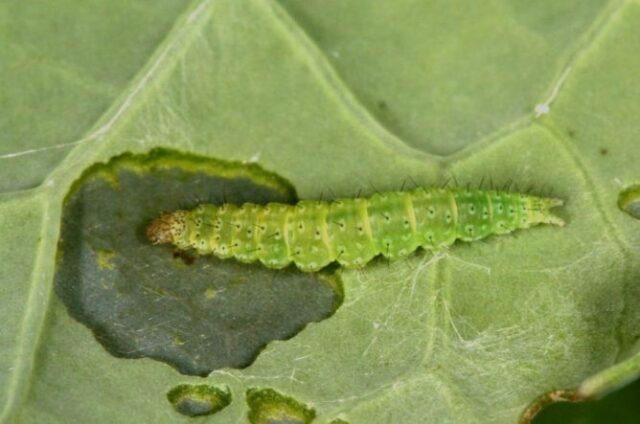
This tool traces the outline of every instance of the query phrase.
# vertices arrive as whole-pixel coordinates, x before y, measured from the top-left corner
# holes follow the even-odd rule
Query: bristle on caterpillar
[[[564,221],[549,210],[563,204],[562,200],[501,191],[430,189],[419,188],[411,191],[380,193],[368,198],[344,199],[328,202],[303,200],[294,205],[274,203],[259,205],[248,203],[242,205],[226,204],[221,205],[203,204],[189,211],[181,210],[161,215],[147,227],[147,236],[153,244],[171,243],[181,250],[192,250],[201,255],[212,254],[220,258],[233,258],[246,263],[258,261],[270,268],[279,269],[293,263],[302,271],[314,272],[335,261],[344,267],[355,268],[362,267],[378,254],[390,259],[406,257],[419,247],[430,250],[438,250],[453,244],[456,240],[473,241],[495,234],[503,234],[541,224],[564,226]]]

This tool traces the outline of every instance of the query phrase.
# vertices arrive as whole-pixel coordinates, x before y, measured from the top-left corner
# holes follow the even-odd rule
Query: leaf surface
[[[576,398],[598,396],[638,375],[640,221],[617,207],[619,192],[639,182],[638,129],[640,6],[639,2],[494,2],[470,7],[467,3],[397,1],[371,6],[368,2],[210,1],[193,2],[112,2],[102,7],[65,2],[53,9],[33,0],[0,5],[0,22],[12,22],[0,34],[1,84],[3,142],[0,155],[0,223],[0,257],[5,265],[0,292],[0,380],[0,416],[28,422],[173,422],[182,418],[165,396],[179,384],[209,384],[230,389],[231,402],[214,417],[224,423],[248,418],[247,393],[272,393],[268,409],[253,414],[260,417],[281,407],[326,423],[338,418],[351,422],[487,421],[512,422],[535,411],[544,393],[566,388]],[[361,271],[341,271],[345,300],[332,317],[307,326],[292,339],[271,342],[246,369],[217,369],[205,378],[184,376],[166,364],[150,359],[126,360],[112,356],[95,339],[90,329],[72,318],[53,289],[64,199],[87,168],[124,153],[142,154],[158,146],[228,161],[256,163],[290,181],[301,198],[353,196],[418,184],[432,186],[453,177],[461,184],[514,184],[565,199],[566,228],[540,228],[470,244],[458,244],[437,256],[421,252],[402,262],[375,261]]]

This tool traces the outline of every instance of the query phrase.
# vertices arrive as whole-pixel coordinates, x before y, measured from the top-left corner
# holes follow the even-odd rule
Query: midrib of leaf
[[[20,330],[20,343],[16,350],[16,356],[11,377],[7,385],[7,399],[0,413],[0,422],[6,422],[18,415],[20,405],[29,389],[30,376],[33,372],[38,348],[41,341],[52,290],[53,273],[55,266],[55,255],[60,226],[60,214],[65,194],[85,164],[90,163],[107,147],[104,143],[91,149],[85,146],[88,142],[101,139],[115,127],[133,106],[137,97],[151,82],[156,80],[158,73],[167,60],[177,60],[177,56],[168,55],[190,35],[195,34],[202,24],[206,23],[206,12],[212,0],[202,0],[191,7],[177,20],[177,24],[140,72],[130,86],[104,115],[86,137],[65,145],[76,145],[71,153],[49,176],[38,189],[32,190],[33,196],[41,196],[44,206],[43,219],[41,223],[41,243],[34,263],[24,318]],[[28,192],[4,193],[5,198],[24,195]],[[70,171],[68,161],[73,164]]]

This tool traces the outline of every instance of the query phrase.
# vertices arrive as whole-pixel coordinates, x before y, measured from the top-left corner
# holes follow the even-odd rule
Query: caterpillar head
[[[146,235],[152,244],[174,243],[177,234],[184,225],[184,212],[180,211],[170,213],[165,213],[151,223],[146,230]]]

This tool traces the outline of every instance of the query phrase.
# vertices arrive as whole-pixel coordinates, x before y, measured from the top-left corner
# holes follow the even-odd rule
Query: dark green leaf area
[[[214,414],[229,405],[231,401],[231,395],[228,388],[220,388],[204,384],[196,385],[183,384],[175,387],[167,394],[167,398],[176,411],[184,415],[193,417]]]
[[[243,203],[249,201],[260,203],[293,201],[292,191],[267,174],[262,175],[253,168],[249,171],[238,165],[225,166],[218,162],[209,170],[200,160],[197,167],[188,167],[189,161],[182,157],[175,168],[170,167],[170,158],[161,157],[161,166],[146,157],[129,157],[90,169],[67,199],[64,210],[56,276],[56,291],[72,316],[92,329],[98,341],[114,356],[129,358],[148,357],[169,363],[184,374],[206,375],[216,368],[248,366],[269,341],[291,338],[309,322],[322,320],[333,313],[341,301],[341,295],[332,277],[302,273],[292,268],[278,271],[211,257],[197,257],[173,251],[171,247],[150,245],[144,234],[145,226],[162,212],[193,206],[202,201]]]

